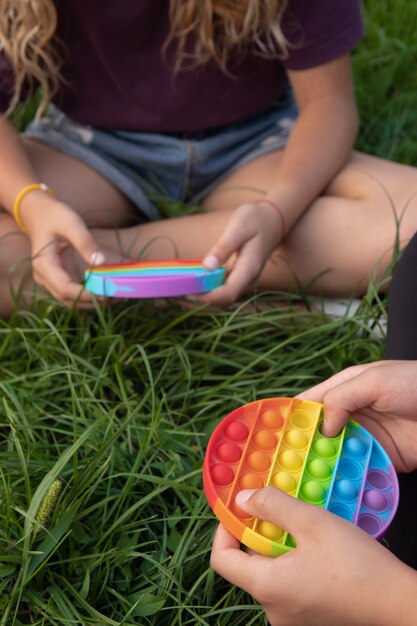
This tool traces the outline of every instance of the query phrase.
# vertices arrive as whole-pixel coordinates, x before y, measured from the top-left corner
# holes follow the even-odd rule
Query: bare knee
[[[362,153],[354,152],[346,165],[334,178],[325,191],[325,195],[369,202],[389,209],[399,216],[417,192],[417,168]]]

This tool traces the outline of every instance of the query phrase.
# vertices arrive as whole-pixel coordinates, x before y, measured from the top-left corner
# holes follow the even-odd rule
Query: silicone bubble
[[[253,438],[254,445],[260,449],[271,450],[275,448],[277,443],[277,438],[274,433],[269,431],[263,430],[256,433]]]
[[[381,446],[368,431],[355,422],[350,422],[336,437],[328,438],[321,433],[323,407],[320,403],[288,398],[268,398],[239,407],[220,422],[210,437],[205,457],[203,471],[204,488],[211,508],[227,530],[246,546],[261,554],[275,557],[294,549],[296,542],[286,530],[272,523],[249,515],[236,504],[236,496],[242,489],[259,489],[270,486],[302,500],[309,506],[319,506],[361,528],[374,538],[383,537],[397,510],[399,493],[397,476],[389,458]]]
[[[282,425],[283,419],[279,411],[275,410],[265,410],[261,415],[260,419],[260,423],[266,428],[275,429],[279,429]]]
[[[235,421],[229,424],[225,431],[226,437],[231,440],[240,442],[245,440],[248,436],[249,432],[247,426],[241,422]]]
[[[331,440],[326,439],[324,438],[319,438],[315,441],[313,445],[313,449],[316,455],[322,458],[327,459],[334,457],[336,450],[335,446]]]

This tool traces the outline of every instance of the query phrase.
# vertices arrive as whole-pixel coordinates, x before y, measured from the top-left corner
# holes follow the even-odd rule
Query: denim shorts
[[[27,128],[23,135],[37,140],[83,162],[98,172],[129,198],[146,219],[157,219],[161,217],[160,207],[168,200],[179,201],[192,206],[197,205],[219,182],[244,165],[260,156],[285,147],[297,113],[296,107],[292,93],[288,90],[277,100],[257,114],[226,126],[201,132],[165,134],[123,131],[106,131],[77,123],[53,106],[48,116],[32,122]]]

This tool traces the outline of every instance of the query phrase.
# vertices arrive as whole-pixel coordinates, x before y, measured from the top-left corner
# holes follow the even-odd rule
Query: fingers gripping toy
[[[159,298],[176,297],[201,293],[210,291],[224,283],[225,277],[225,269],[207,270],[200,261],[192,260],[172,261],[143,261],[100,266],[89,269],[85,273],[85,289],[97,295],[120,298]]]
[[[383,537],[398,507],[399,491],[397,476],[389,457],[373,436],[356,422],[350,421],[337,437],[327,438],[320,433],[323,406],[319,403],[286,398],[276,398],[257,401],[238,408],[221,421],[211,436],[204,461],[203,476],[205,492],[212,509],[225,528],[246,546],[266,556],[279,556],[295,547],[295,541],[287,532],[267,521],[251,517],[235,504],[235,497],[239,490],[272,485],[300,499],[322,507],[357,525],[375,538]]]

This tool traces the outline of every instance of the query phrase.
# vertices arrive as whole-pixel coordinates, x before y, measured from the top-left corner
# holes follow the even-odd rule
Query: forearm
[[[324,189],[349,158],[358,131],[358,119],[355,105],[353,100],[335,96],[323,96],[322,98],[312,101],[302,111],[293,129],[276,176],[276,182],[268,191],[266,195],[280,206],[285,216],[287,231],[291,228],[307,208]]]
[[[0,115],[0,206],[12,213],[14,201],[17,195],[25,186],[39,182],[27,156],[22,143],[17,132],[9,121],[4,117]]]

